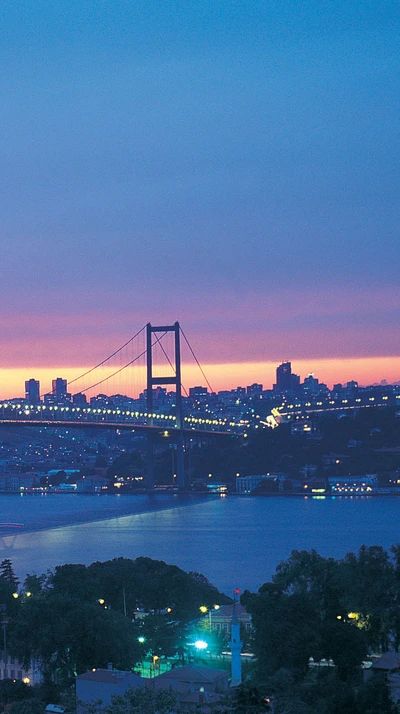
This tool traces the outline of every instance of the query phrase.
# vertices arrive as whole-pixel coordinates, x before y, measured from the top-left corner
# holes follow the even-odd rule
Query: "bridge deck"
[[[231,431],[218,431],[192,428],[179,430],[174,427],[168,428],[159,426],[130,423],[122,421],[88,420],[31,419],[21,417],[16,419],[0,419],[0,426],[13,426],[50,427],[71,428],[88,429],[92,428],[115,429],[134,432],[151,433],[158,434],[167,438],[173,438],[175,435],[182,434],[187,437],[202,436],[212,437],[225,436],[232,436],[236,434]]]

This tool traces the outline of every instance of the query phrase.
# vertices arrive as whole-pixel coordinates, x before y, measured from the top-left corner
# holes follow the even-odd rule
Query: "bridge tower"
[[[185,491],[184,451],[182,400],[181,365],[180,342],[180,326],[178,321],[172,325],[166,326],[154,326],[148,323],[146,327],[147,333],[147,410],[148,414],[153,414],[153,387],[157,385],[175,385],[176,391],[176,426],[177,470],[177,484],[180,491]],[[161,376],[153,377],[153,356],[152,352],[153,344],[152,338],[153,334],[161,333],[174,332],[174,357],[175,364],[173,368],[176,376],[171,377]],[[154,487],[154,445],[153,436],[149,431],[147,439],[148,451],[146,488],[151,491]],[[148,423],[150,427],[153,423],[153,417],[148,417]]]

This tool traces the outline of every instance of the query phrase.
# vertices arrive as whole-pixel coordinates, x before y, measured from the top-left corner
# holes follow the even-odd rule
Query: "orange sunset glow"
[[[400,380],[400,357],[363,358],[300,360],[292,360],[292,370],[303,378],[311,373],[330,386],[339,382],[343,383],[354,379],[364,386],[386,380],[389,384]],[[266,362],[254,362],[207,364],[203,365],[206,376],[215,391],[234,389],[238,386],[246,386],[256,382],[263,384],[264,389],[270,389],[275,381],[275,371],[278,363],[270,361]],[[65,378],[70,382],[90,368],[84,365],[80,367],[58,367],[31,367],[11,369],[4,368],[0,369],[0,399],[9,399],[13,397],[22,397],[24,393],[24,381],[33,377],[40,380],[42,393],[51,391],[51,380],[58,376]],[[135,397],[145,388],[145,368],[128,369],[128,376],[114,378],[88,391],[89,397],[101,392],[108,394],[122,393]],[[183,384],[188,390],[190,386],[204,384],[204,380],[197,366],[184,363],[182,367]],[[70,387],[72,394],[93,383],[87,380],[85,384],[78,382]],[[97,379],[103,379],[110,373],[102,369]]]

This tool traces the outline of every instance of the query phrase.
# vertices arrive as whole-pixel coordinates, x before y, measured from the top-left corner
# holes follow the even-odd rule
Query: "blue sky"
[[[0,78],[1,235],[3,268],[0,290],[4,320],[0,338],[2,368],[33,363],[45,367],[64,360],[72,366],[93,361],[148,321],[180,319],[205,360],[245,362],[283,357],[299,358],[399,356],[399,117],[398,2],[253,1],[241,2],[101,2],[3,1],[0,14],[1,69]]]

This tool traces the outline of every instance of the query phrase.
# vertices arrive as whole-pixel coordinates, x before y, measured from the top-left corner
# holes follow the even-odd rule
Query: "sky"
[[[399,181],[398,3],[390,0],[278,0],[112,0],[3,0],[0,9],[0,223],[1,247],[0,398],[23,392],[23,379],[40,375],[45,382],[56,376],[70,377],[106,356],[148,322],[170,324],[178,319],[218,389],[257,381],[271,387],[275,365],[287,358],[302,376],[312,371],[329,383],[355,378],[364,383],[400,380]]]

